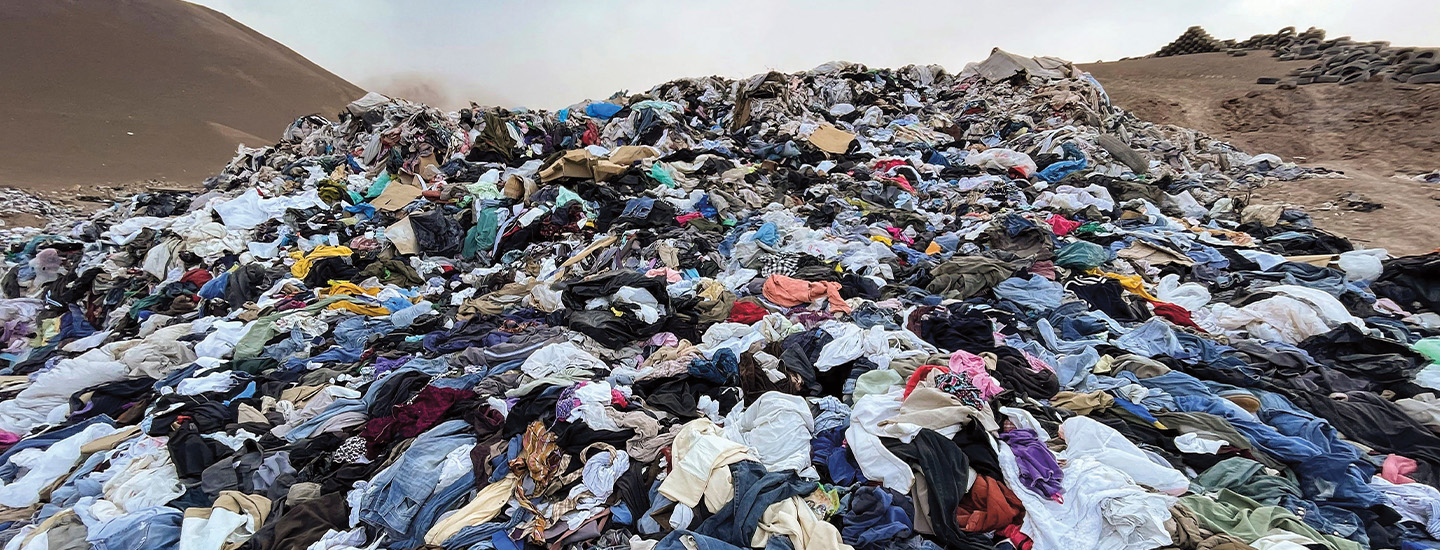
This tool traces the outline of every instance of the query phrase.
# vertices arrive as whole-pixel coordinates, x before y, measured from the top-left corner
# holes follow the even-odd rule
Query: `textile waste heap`
[[[7,247],[0,408],[0,546],[7,550],[70,549],[771,549],[775,550],[1440,548],[1440,398],[1436,398],[1440,255],[1393,258],[1316,229],[1304,212],[1229,198],[1258,181],[1312,177],[1310,171],[1176,127],[1148,124],[1110,105],[1100,84],[1060,60],[995,54],[955,75],[933,65],[880,70],[836,61],[804,73],[684,79],[555,112],[477,108],[453,113],[370,94],[337,118],[301,117],[273,147],[245,148],[198,193],[150,192]]]

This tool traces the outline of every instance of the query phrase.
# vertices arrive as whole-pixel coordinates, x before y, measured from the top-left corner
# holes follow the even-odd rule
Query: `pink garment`
[[[677,223],[684,226],[687,222],[702,218],[704,216],[696,211],[691,213],[683,214],[676,217]]]
[[[20,437],[16,434],[6,431],[0,430],[0,447],[7,447],[13,445],[19,441]]]
[[[1045,362],[1039,358],[1027,352],[1022,351],[1022,352],[1033,371],[1038,372],[1045,370],[1052,372],[1056,372],[1054,367]]]
[[[894,240],[902,242],[908,245],[914,245],[914,240],[904,234],[904,230],[901,228],[893,227],[885,228]]]
[[[1053,215],[1046,220],[1051,226],[1054,233],[1058,236],[1063,236],[1084,224],[1079,222],[1073,221],[1058,215]]]
[[[1405,475],[1413,473],[1417,470],[1418,466],[1415,460],[1395,454],[1389,454],[1383,462],[1380,476],[1391,483],[1400,484],[1412,483],[1415,481]]]
[[[1034,262],[1029,269],[1031,273],[1039,275],[1053,281],[1057,276],[1053,261],[1047,260]]]
[[[679,272],[675,270],[667,268],[657,268],[649,270],[644,274],[648,277],[664,276],[668,283],[676,283],[683,280],[683,275]]]
[[[662,332],[654,335],[647,341],[647,345],[651,346],[666,347],[676,347],[679,343],[679,339],[673,332]]]
[[[794,307],[811,303],[821,297],[827,297],[831,313],[839,311],[846,313],[851,313],[852,309],[839,294],[841,286],[838,282],[811,282],[780,275],[771,275],[765,282],[763,286],[763,294],[766,299],[778,305],[785,307]]]
[[[984,359],[974,354],[959,349],[951,355],[949,362],[949,371],[968,375],[973,383],[982,393],[982,397],[988,400],[1005,390],[988,372]]]
[[[887,309],[900,310],[904,310],[904,304],[897,299],[893,298],[875,302],[876,306]]]

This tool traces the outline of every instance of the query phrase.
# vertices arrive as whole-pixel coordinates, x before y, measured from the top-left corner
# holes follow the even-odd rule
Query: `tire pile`
[[[1155,53],[1154,57],[1221,52],[1234,56],[1243,56],[1254,50],[1271,50],[1272,56],[1282,61],[1315,60],[1314,65],[1293,70],[1284,77],[1264,77],[1257,80],[1258,84],[1276,84],[1279,88],[1292,89],[1300,85],[1323,83],[1351,84],[1364,81],[1387,81],[1412,84],[1440,84],[1440,48],[1394,47],[1387,41],[1358,42],[1346,36],[1326,40],[1326,31],[1312,27],[1301,33],[1293,27],[1286,27],[1273,34],[1256,35],[1244,41],[1216,40],[1198,26],[1192,26],[1178,38]]]
[[[1155,57],[1164,57],[1202,53],[1211,53],[1223,51],[1226,45],[1208,34],[1201,26],[1191,26],[1179,37],[1156,52]]]
[[[1328,47],[1321,46],[1319,62],[1309,67],[1292,71],[1283,82],[1292,82],[1297,85],[1317,83],[1338,83],[1342,85],[1365,81],[1387,81],[1411,84],[1431,84],[1440,83],[1440,48],[1392,47],[1385,41],[1357,43],[1341,39]],[[1322,44],[1332,44],[1328,41]]]

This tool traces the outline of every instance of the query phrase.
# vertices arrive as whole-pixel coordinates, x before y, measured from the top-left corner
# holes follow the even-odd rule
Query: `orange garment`
[[[771,275],[765,282],[763,288],[763,294],[766,299],[778,305],[785,307],[793,307],[814,302],[819,297],[828,297],[830,312],[840,311],[846,313],[851,313],[852,309],[841,297],[839,293],[841,286],[838,282],[811,282],[780,275]]]

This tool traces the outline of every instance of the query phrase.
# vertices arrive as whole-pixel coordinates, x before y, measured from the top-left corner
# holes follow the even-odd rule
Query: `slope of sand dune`
[[[1395,254],[1426,252],[1440,246],[1440,186],[1393,177],[1440,170],[1440,86],[1369,82],[1350,85],[1314,84],[1287,91],[1255,83],[1258,77],[1282,77],[1294,67],[1304,67],[1313,62],[1281,62],[1258,50],[1240,58],[1218,53],[1128,60],[1079,66],[1096,77],[1116,104],[1146,120],[1192,128],[1226,140],[1251,153],[1271,152],[1289,161],[1343,171],[1351,179],[1314,179],[1270,185],[1255,192],[1254,202],[1288,203],[1305,207],[1320,228],[1340,233],[1367,247],[1385,247]],[[1353,192],[1384,207],[1368,213],[1345,208],[1342,197]]]
[[[158,179],[180,186],[195,186],[224,166],[239,143],[271,144],[290,121],[313,112],[330,117],[365,92],[273,40],[213,10],[178,0],[46,0],[33,2],[0,2],[0,34],[6,44],[0,59],[0,143],[0,185],[37,190],[64,190]]]

